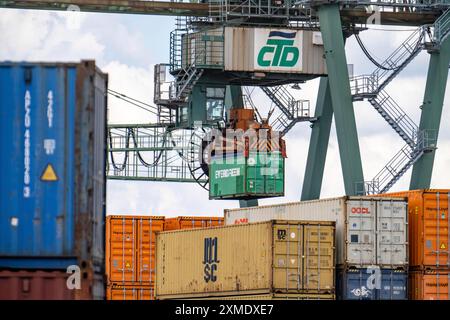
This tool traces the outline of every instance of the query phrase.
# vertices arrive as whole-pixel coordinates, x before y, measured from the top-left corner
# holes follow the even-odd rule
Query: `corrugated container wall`
[[[450,190],[446,189],[441,190],[433,189],[428,190],[418,190],[385,194],[379,196],[402,197],[408,197],[409,232],[410,252],[409,251],[411,269],[428,269],[439,268],[450,269],[450,240],[449,233],[450,223],[449,208]]]
[[[410,272],[409,277],[409,299],[414,300],[450,300],[450,270],[430,270],[426,271],[416,271]]]
[[[336,221],[336,231],[337,265],[350,265],[362,267],[374,264],[389,267],[406,267],[407,261],[407,228],[406,211],[407,205],[405,199],[391,198],[342,197],[326,199],[246,208],[225,210],[225,224],[228,225],[266,221],[273,219],[292,220],[311,220]]]
[[[382,269],[374,266],[370,268],[359,268],[339,269],[337,272],[337,278],[336,280],[337,286],[336,290],[338,299],[343,300],[407,300],[407,288],[408,276],[406,271],[402,270]]]
[[[68,288],[67,283],[71,275],[62,270],[5,270],[0,272],[0,300],[70,300],[75,299],[77,300],[104,299],[103,279],[103,275],[99,274],[89,275],[87,278],[81,277],[80,281],[81,289],[76,290]]]
[[[314,41],[317,39],[321,40],[321,36],[320,32],[306,30],[284,29],[252,28],[248,27],[226,27],[224,33],[224,43],[225,71],[245,71],[252,72],[257,71],[283,73],[295,73],[319,75],[327,75],[326,63],[324,57],[324,49],[322,41]],[[258,66],[256,62],[260,54],[262,49],[266,47],[276,48],[268,42],[272,39],[279,39],[282,34],[289,34],[289,40],[294,40],[293,46],[299,48],[299,63],[291,67],[273,67],[274,63],[267,67]],[[265,58],[270,60],[270,54],[266,53]],[[290,36],[295,33],[294,39]]]
[[[193,33],[183,36],[181,45],[182,57],[182,66],[185,67],[195,62],[197,66],[220,69],[227,71],[234,71],[253,72],[257,71],[273,73],[296,73],[310,75],[327,75],[327,70],[324,55],[324,49],[320,32],[307,30],[242,27],[226,27],[224,28],[215,28]],[[282,48],[284,53],[275,61],[275,48]],[[276,43],[280,41],[292,42],[292,44],[284,43],[281,47]],[[261,59],[272,63],[260,65]]]
[[[224,296],[218,297],[212,297],[204,298],[201,300],[335,300],[335,294],[284,294],[268,293],[270,294],[250,295]],[[198,298],[193,299],[185,299],[188,300],[198,300]]]
[[[168,231],[175,230],[185,229],[202,228],[219,226],[224,225],[224,218],[220,217],[212,217],[194,216],[188,217],[190,216],[179,216],[181,217],[167,218],[165,220],[164,227],[164,231]]]
[[[95,61],[83,61],[79,63],[0,63],[0,94],[1,98],[0,119],[0,142],[3,152],[0,163],[0,268],[28,268],[65,269],[70,265],[79,265],[83,274],[91,273],[104,274],[105,169],[106,141],[106,94],[108,77],[95,67]]]
[[[187,298],[215,296],[231,296],[276,293],[323,293],[334,294],[334,229],[334,222],[269,221],[269,222],[234,226],[164,232],[157,234],[157,260],[156,295],[157,299]]]
[[[106,273],[108,285],[114,284],[123,286],[130,285],[142,286],[143,285],[153,286],[155,279],[155,270],[156,258],[155,254],[156,240],[156,233],[163,230],[164,226],[164,217],[154,216],[128,216],[108,215],[106,221]]]
[[[107,288],[107,294],[106,299],[109,300],[154,300],[154,286],[138,285],[133,285],[129,286],[125,285],[113,285],[109,284]]]

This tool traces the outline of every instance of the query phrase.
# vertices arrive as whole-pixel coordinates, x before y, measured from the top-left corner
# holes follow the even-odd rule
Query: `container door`
[[[276,291],[279,292],[301,291],[305,280],[302,275],[302,267],[303,247],[302,243],[303,233],[303,227],[299,224],[275,224],[273,230],[273,260],[274,258],[273,265],[273,286]],[[309,285],[317,287],[317,277],[311,276]]]
[[[308,292],[324,292],[333,293],[335,285],[334,282],[334,266],[335,262],[334,253],[334,227],[329,226],[311,225],[305,225],[303,238],[304,244],[304,277],[303,288]]]
[[[129,283],[135,281],[135,244],[137,228],[136,221],[134,218],[110,218],[110,237],[108,245],[109,249],[109,262],[108,260],[110,273],[108,276],[108,282],[125,283]]]
[[[450,293],[449,289],[450,279],[450,274],[448,271],[442,272],[443,271],[437,272],[436,271],[432,273],[426,273],[421,275],[423,284],[422,282],[423,293],[422,300],[450,300]]]
[[[449,212],[448,208],[450,193],[430,192],[424,193],[423,214],[424,228],[423,232],[424,236],[424,265],[431,266],[441,267],[443,266],[450,267],[450,263],[449,246],[450,246],[449,229],[450,225],[449,220]]]
[[[153,287],[156,275],[155,271],[156,265],[155,261],[156,257],[155,253],[156,251],[156,233],[162,231],[164,227],[164,220],[151,218],[140,218],[137,220],[138,228],[135,251],[137,259],[136,276],[136,281],[138,285],[147,285]]]
[[[375,219],[376,211],[376,200],[347,200],[347,209],[346,252],[346,263],[349,265],[361,266],[374,265],[376,264],[376,242],[375,227],[376,223]]]
[[[107,291],[108,292],[107,296],[107,300],[154,300],[153,288],[142,286],[120,286],[118,287],[109,287]]]
[[[405,271],[388,269],[383,269],[381,275],[381,287],[378,293],[378,300],[407,300],[407,283],[408,277]]]
[[[344,300],[376,300],[376,294],[375,289],[372,285],[373,269],[365,269],[355,268],[353,269],[343,269],[338,272],[339,293],[339,297]]]
[[[402,201],[383,201],[385,200],[377,202],[377,264],[389,267],[396,266],[407,266],[407,203]]]

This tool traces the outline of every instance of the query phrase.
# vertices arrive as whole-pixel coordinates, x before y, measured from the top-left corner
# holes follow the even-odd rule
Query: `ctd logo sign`
[[[300,49],[302,41],[302,32],[300,31],[260,29],[255,29],[255,69],[259,70],[276,71],[294,71],[299,72],[302,68],[300,56]]]
[[[217,280],[217,274],[216,274],[218,266],[219,261],[218,256],[218,237],[210,238],[204,238],[204,257],[203,261],[204,269],[204,279],[207,284],[209,281],[214,282]]]

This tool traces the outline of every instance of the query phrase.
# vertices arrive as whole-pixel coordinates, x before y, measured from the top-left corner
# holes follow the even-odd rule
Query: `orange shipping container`
[[[450,220],[448,207],[449,207],[450,190],[427,189],[383,194],[378,196],[408,197],[408,203],[409,243],[409,261],[411,269],[419,270],[439,268],[450,268],[450,257],[449,253],[450,239],[449,234]]]
[[[155,278],[155,250],[156,232],[162,231],[164,227],[164,217],[154,216],[107,216],[106,223],[106,267],[107,283],[110,284],[114,283],[122,285],[144,285],[153,286]]]
[[[450,273],[447,269],[447,271],[420,271],[410,272],[409,277],[409,295],[411,300],[450,300],[450,290],[449,286],[450,280]]]
[[[113,285],[108,285],[107,290],[107,300],[154,300],[154,286],[127,286],[119,285],[111,284]]]
[[[209,227],[220,226],[224,225],[224,218],[220,217],[205,217],[197,216],[193,217],[181,216],[180,217],[170,218],[166,218],[165,223],[164,230],[167,231],[184,229],[203,228]]]

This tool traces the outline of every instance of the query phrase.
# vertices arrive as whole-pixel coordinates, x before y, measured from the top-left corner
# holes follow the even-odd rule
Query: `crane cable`
[[[138,147],[138,143],[135,134],[134,130],[131,128],[126,128],[126,136],[125,149],[126,147],[125,155],[123,163],[119,167],[116,163],[114,158],[113,153],[118,151],[113,151],[111,130],[109,128],[109,142],[110,148],[109,152],[111,157],[111,162],[115,170],[120,171],[124,170],[128,161],[129,154],[130,136],[133,140],[134,147]],[[153,163],[147,163],[143,158],[139,151],[134,151],[137,155],[139,162],[143,165],[148,168],[155,167],[159,162],[163,153],[163,152],[167,150],[161,150]],[[162,147],[165,147],[167,142],[170,131],[164,132],[162,144]]]
[[[358,34],[355,34],[355,37],[360,47],[366,56],[374,65],[383,70],[389,71],[393,71],[399,68],[400,67],[389,68],[385,67],[373,58],[372,56],[366,48],[363,43]]]
[[[131,104],[135,106],[151,113],[155,115],[158,115],[158,111],[150,110],[153,109],[158,109],[154,106],[146,103],[130,97],[124,94],[111,89],[108,89],[108,94],[109,94],[115,97]],[[147,108],[152,108],[150,109]]]
[[[384,66],[380,63],[374,59],[367,49],[359,36],[359,34],[355,34],[356,41],[357,41],[362,50],[366,56],[374,65],[383,70],[389,71],[393,71],[398,70],[401,66],[401,64],[398,66],[390,68]],[[403,60],[406,61],[410,59],[416,52],[420,47],[423,38],[423,34],[421,31],[419,38],[416,43],[413,50],[412,50],[410,55],[407,59]]]
[[[158,112],[145,107],[148,107],[154,109],[157,107],[151,105],[128,96],[124,94],[114,90],[108,88],[108,94],[149,112],[157,116]],[[111,130],[109,130],[109,140],[111,161],[113,166],[115,170],[122,171],[124,170],[128,161],[129,150],[125,150],[125,157],[123,162],[119,167],[116,163],[113,154],[112,139]],[[161,150],[153,163],[147,163],[144,159],[139,151],[135,151],[138,157],[140,163],[146,167],[152,167],[156,166],[159,162],[161,158],[162,154],[165,150]],[[128,149],[129,147],[130,137],[133,139],[134,147],[138,147],[138,143],[135,134],[134,130],[131,128],[127,128],[126,133],[126,137],[125,148]],[[163,135],[162,148],[166,145],[167,141],[167,137],[171,130],[167,130]]]

